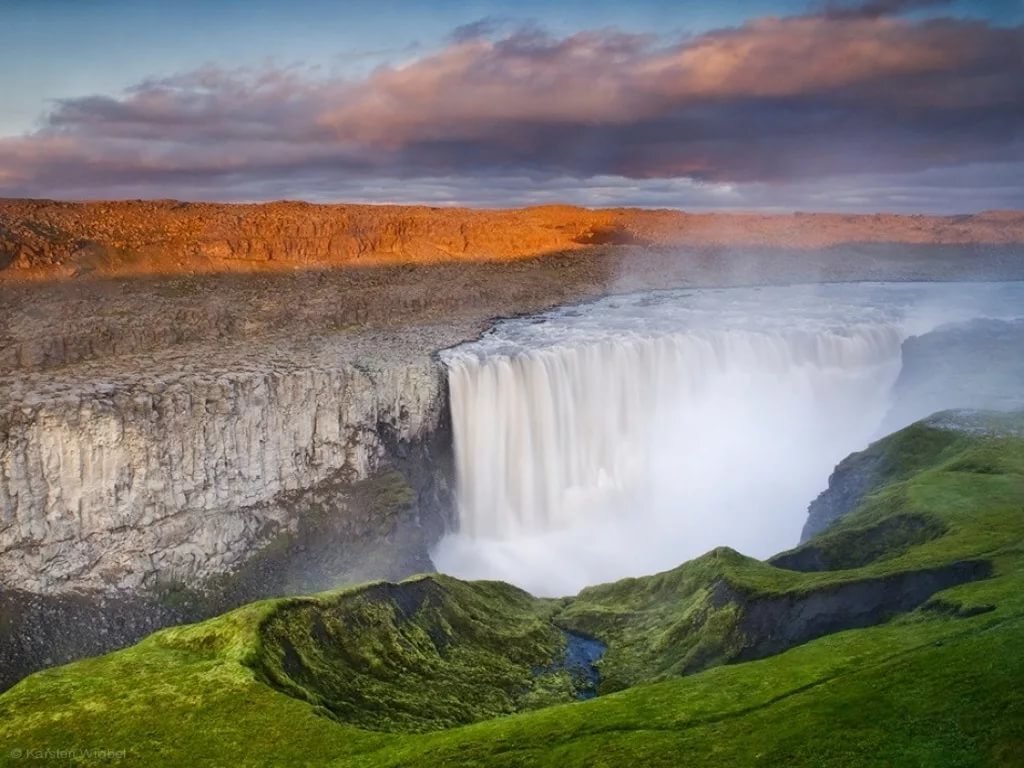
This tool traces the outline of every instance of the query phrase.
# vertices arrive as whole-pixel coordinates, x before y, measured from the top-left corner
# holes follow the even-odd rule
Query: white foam
[[[589,584],[663,570],[723,543],[753,556],[766,556],[796,544],[809,500],[824,487],[831,469],[843,456],[868,444],[886,413],[890,389],[899,372],[902,339],[946,321],[981,314],[1011,316],[1024,306],[1021,284],[861,285],[662,292],[613,298],[528,319],[503,322],[481,340],[447,351],[455,446],[459,530],[444,539],[433,554],[438,569],[466,578],[499,578],[541,595],[569,594]]]

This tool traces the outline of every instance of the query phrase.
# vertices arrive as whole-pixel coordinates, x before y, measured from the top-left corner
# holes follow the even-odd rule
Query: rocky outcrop
[[[931,332],[909,338],[902,344],[903,367],[894,388],[894,404],[884,429],[889,431],[937,412],[952,409],[974,409],[1008,411],[1024,408],[1024,358],[1020,353],[1024,346],[1024,320],[975,319],[970,321],[945,325]]]
[[[0,688],[36,669],[124,646],[165,625],[197,620],[262,597],[317,591],[356,581],[403,577],[432,569],[428,552],[449,526],[451,443],[444,367],[422,348],[419,334],[354,339],[343,334],[304,341],[281,339],[204,350],[167,350],[140,358],[122,357],[30,374],[17,371],[0,379]]]
[[[946,437],[938,441],[939,446],[949,441],[957,431],[990,432],[1007,428],[998,416],[986,416],[977,410],[1011,412],[1024,408],[1024,364],[1019,351],[1024,348],[1024,320],[974,319],[964,322],[947,324],[927,333],[910,337],[903,342],[901,372],[893,388],[892,405],[879,431],[882,435],[895,432],[922,419],[896,439],[896,445],[911,443],[924,433],[945,432]],[[828,487],[810,504],[800,543],[806,542],[855,509],[886,474],[896,470],[890,451],[872,447],[843,459],[829,478]],[[915,457],[919,448],[907,444],[904,456]],[[804,551],[799,557],[804,564],[813,564]]]
[[[858,580],[797,594],[747,597],[722,582],[712,597],[712,604],[718,606],[730,603],[737,605],[741,616],[737,627],[745,640],[741,649],[729,660],[744,661],[768,657],[818,637],[845,630],[872,626],[921,606],[934,594],[957,585],[991,577],[993,570],[991,563],[983,560],[969,560],[934,568],[894,573],[883,577]]]
[[[142,372],[86,382],[56,398],[8,403],[0,419],[0,581],[47,594],[66,589],[138,588],[162,572],[191,580],[230,570],[260,541],[290,524],[299,504],[289,495],[331,484],[351,484],[371,476],[383,466],[387,455],[383,427],[397,444],[427,440],[442,418],[445,393],[440,367],[428,359],[374,369],[343,365],[321,368],[274,369],[149,376]]]
[[[842,549],[844,536],[828,531],[832,526],[856,510],[869,495],[883,484],[896,482],[936,461],[943,451],[959,440],[959,430],[944,421],[947,413],[943,412],[928,419],[917,422],[874,443],[864,450],[850,455],[840,462],[829,477],[828,486],[808,507],[808,516],[801,534],[801,547],[778,556],[784,561],[792,555],[797,563],[806,556],[800,554],[809,540],[822,533],[830,534],[815,541],[819,544],[825,544]],[[867,541],[900,547],[891,537],[903,537],[912,542],[917,535],[923,535],[925,540],[941,534],[943,530],[934,527],[931,521],[918,521],[917,525],[905,518],[896,521],[896,529],[883,528],[877,531],[865,528],[851,530],[848,535],[861,546]],[[825,559],[835,561],[834,566],[823,561],[821,569],[842,568],[841,561],[857,558],[856,552],[844,552]],[[791,563],[780,566],[797,570],[818,570],[814,567],[798,567]],[[989,421],[1000,424],[1004,419],[992,411]],[[871,561],[869,547],[860,553]],[[813,558],[804,564],[813,566]]]
[[[876,523],[856,528],[845,528],[825,533],[793,550],[776,555],[767,561],[775,567],[802,572],[817,572],[860,568],[872,563],[897,557],[912,548],[943,535],[947,532],[947,527],[935,518],[920,514],[900,514],[887,517]]]
[[[198,271],[243,271],[336,265],[513,259],[596,246],[646,245],[712,247],[826,248],[840,244],[873,243],[996,245],[1024,242],[1024,213],[1009,212],[943,217],[880,215],[799,214],[789,215],[699,214],[631,209],[594,210],[557,206],[501,211],[397,206],[315,205],[297,202],[239,205],[154,201],[71,203],[40,200],[0,200],[0,266],[15,276],[99,274],[177,274]]]
[[[863,452],[855,453],[841,461],[829,477],[827,489],[819,494],[808,507],[808,516],[801,533],[800,543],[804,543],[826,530],[833,524],[857,508],[868,492],[876,486],[881,478],[881,471],[886,462],[886,454],[869,450]]]

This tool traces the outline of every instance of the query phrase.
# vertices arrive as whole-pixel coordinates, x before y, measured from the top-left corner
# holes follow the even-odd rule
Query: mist
[[[572,594],[587,585],[665,570],[723,544],[760,559],[797,545],[809,502],[824,488],[835,463],[883,434],[926,414],[916,413],[912,403],[895,403],[904,340],[971,317],[1015,318],[1024,306],[1022,284],[861,284],[651,292],[614,297],[529,318],[501,322],[480,340],[446,352],[456,453],[458,530],[443,539],[432,555],[438,569],[459,577],[508,580],[538,595]],[[945,407],[961,405],[952,393]]]

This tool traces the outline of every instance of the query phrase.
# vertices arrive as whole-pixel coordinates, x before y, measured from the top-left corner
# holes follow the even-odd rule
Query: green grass
[[[564,636],[549,620],[554,606],[499,581],[468,583],[437,575],[408,580],[399,586],[380,584],[321,598],[294,601],[274,612],[261,626],[257,668],[262,677],[279,689],[311,702],[336,719],[376,730],[427,730],[454,726],[574,698],[572,688],[534,674],[534,670],[554,664],[565,647]]]
[[[874,486],[856,511],[806,545],[826,551],[828,569],[809,572],[781,569],[723,548],[662,574],[590,588],[571,600],[536,600],[507,585],[424,576],[397,586],[368,585],[310,597],[262,601],[194,626],[167,629],[124,651],[35,674],[0,696],[0,764],[15,750],[125,750],[125,765],[551,766],[1024,766],[1024,440],[1011,432],[997,438],[917,425],[868,449],[884,458]],[[967,561],[991,563],[992,576],[936,592],[919,608],[866,628],[835,632],[758,661],[737,662],[758,641],[750,621],[758,606],[818,606],[835,595]],[[583,631],[607,642],[600,697],[568,704],[574,693],[566,674],[543,672],[562,649],[561,626]],[[53,764],[108,764],[81,751]]]

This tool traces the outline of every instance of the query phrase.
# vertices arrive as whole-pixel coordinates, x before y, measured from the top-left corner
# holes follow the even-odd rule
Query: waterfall
[[[672,435],[688,434],[694,451],[707,450],[714,437],[698,430],[698,422],[729,423],[727,412],[748,410],[754,396],[758,410],[771,405],[771,410],[746,416],[769,421],[797,410],[829,420],[831,432],[851,404],[882,403],[896,372],[901,338],[896,328],[867,328],[849,336],[744,332],[694,333],[647,338],[627,338],[582,346],[550,348],[509,357],[469,358],[452,363],[449,374],[457,472],[460,528],[468,536],[500,539],[583,524],[594,506],[639,493],[660,478],[651,475],[665,463],[659,455],[674,442]],[[845,414],[860,422],[865,413]]]
[[[796,545],[809,502],[824,486],[835,463],[877,437],[901,363],[901,343],[916,320],[908,312],[914,288],[892,288],[879,299],[877,286],[839,288],[746,290],[621,297],[532,319],[509,321],[481,340],[452,349],[443,357],[448,367],[457,480],[458,530],[445,538],[432,555],[439,569],[465,578],[500,578],[542,595],[570,594],[589,584],[671,568],[718,545],[729,545],[751,556],[765,557]]]

